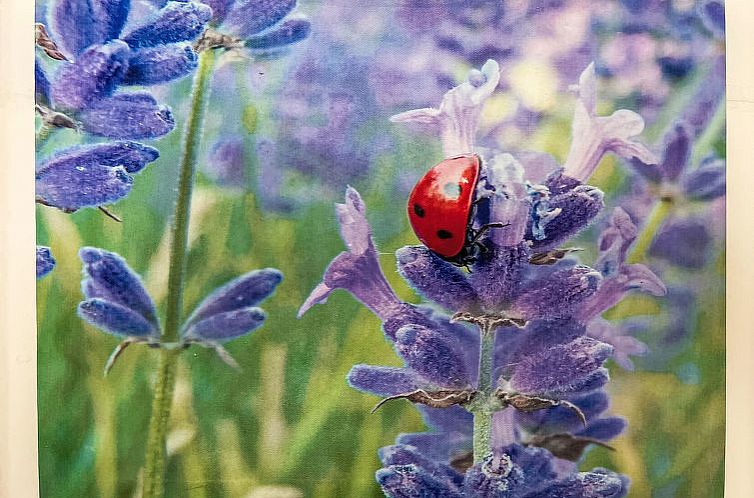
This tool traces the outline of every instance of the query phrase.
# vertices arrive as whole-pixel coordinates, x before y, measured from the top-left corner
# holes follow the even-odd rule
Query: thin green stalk
[[[212,50],[205,50],[199,54],[198,69],[194,77],[190,110],[184,136],[183,149],[180,166],[180,174],[177,199],[172,223],[171,244],[165,326],[162,337],[162,343],[173,343],[178,340],[183,302],[183,288],[185,278],[191,199],[206,104],[209,94],[209,85],[215,60],[215,55]],[[143,491],[143,498],[158,498],[164,496],[164,477],[166,465],[166,440],[171,407],[172,396],[175,385],[177,360],[180,350],[161,349],[160,358],[154,394],[147,446]]]
[[[492,433],[492,418],[494,412],[490,406],[489,401],[493,394],[492,376],[495,335],[494,326],[490,323],[481,323],[480,328],[480,350],[478,383],[476,399],[481,400],[472,410],[473,414],[473,454],[475,464],[483,461],[492,451],[491,437]]]
[[[627,259],[629,263],[636,263],[644,260],[656,234],[672,210],[673,202],[672,198],[661,198],[654,206],[640,234],[639,234]]]

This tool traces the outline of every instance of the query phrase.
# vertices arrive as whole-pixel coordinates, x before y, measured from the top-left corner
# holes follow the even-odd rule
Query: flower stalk
[[[482,401],[473,404],[470,408],[473,414],[473,454],[475,463],[482,462],[492,451],[491,435],[492,431],[492,421],[494,410],[490,403],[493,398],[493,387],[492,382],[495,335],[494,324],[489,321],[481,321],[479,325],[480,331],[480,350],[478,382],[476,400]]]
[[[173,343],[178,340],[183,302],[183,290],[185,275],[191,200],[206,105],[209,95],[209,85],[216,57],[213,50],[204,50],[199,55],[199,65],[193,81],[190,110],[185,133],[181,160],[178,193],[171,231],[171,245],[165,326],[162,338],[162,343]],[[167,427],[170,415],[172,396],[175,384],[177,359],[180,350],[163,349],[160,352],[160,358],[153,400],[147,447],[143,491],[143,498],[155,498],[164,496],[164,476],[166,464],[166,445]]]

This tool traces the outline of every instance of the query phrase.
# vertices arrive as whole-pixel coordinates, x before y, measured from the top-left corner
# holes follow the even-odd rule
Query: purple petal
[[[266,33],[248,38],[245,43],[246,47],[253,50],[264,50],[277,48],[292,44],[303,40],[308,37],[311,29],[311,25],[309,21],[297,19],[283,22],[281,25]]]
[[[586,323],[603,312],[611,308],[619,302],[627,292],[633,289],[638,289],[655,296],[663,296],[667,293],[667,289],[663,283],[649,268],[642,264],[622,265],[616,275],[605,279],[595,294],[582,306],[577,315],[582,322]]]
[[[144,287],[140,279],[130,268],[124,259],[115,253],[92,247],[84,247],[79,250],[79,255],[84,265],[84,270],[86,277],[82,282],[82,291],[87,299],[98,298],[135,311],[152,324],[154,329],[158,330],[159,326],[154,303]]]
[[[415,391],[420,388],[425,387],[424,383],[410,370],[404,368],[377,366],[359,364],[352,367],[347,376],[347,380],[350,386],[356,389],[380,396],[386,397]]]
[[[459,353],[460,349],[459,344],[453,337],[449,337],[435,330],[417,325],[409,325],[397,330],[395,346],[398,352],[406,362],[407,366],[434,385],[450,388],[465,388],[470,386],[470,380],[462,357]]]
[[[243,139],[239,136],[226,136],[217,141],[210,151],[207,159],[205,162],[204,172],[216,182],[222,186],[227,187],[245,187],[247,184],[247,163],[248,159]]]
[[[709,123],[715,115],[720,105],[724,105],[724,101],[726,85],[726,68],[725,53],[719,55],[712,61],[711,68],[704,81],[700,83],[697,91],[690,100],[690,105],[683,112],[681,118],[691,126],[695,137],[699,137],[704,131]]]
[[[415,465],[397,465],[377,470],[376,478],[386,496],[390,498],[413,498],[422,497],[445,498],[462,498],[462,494],[453,486],[443,479],[439,479],[422,468]]]
[[[56,108],[78,111],[87,107],[97,100],[111,94],[127,71],[130,52],[128,45],[118,39],[103,45],[94,45],[84,51],[74,63],[63,63],[52,85],[51,96]]]
[[[236,0],[232,8],[226,17],[222,25],[235,35],[244,38],[262,31],[274,25],[280,21],[294,9],[296,5],[296,0]]]
[[[508,370],[519,362],[523,357],[532,355],[556,346],[566,344],[584,335],[587,327],[573,319],[564,319],[538,319],[530,321],[523,330],[512,328],[498,333],[496,342],[495,365],[504,370]]]
[[[399,274],[411,284],[414,289],[424,297],[437,303],[449,310],[454,311],[462,310],[467,311],[474,309],[477,297],[475,292],[467,280],[465,275],[456,267],[435,255],[432,251],[423,246],[406,246],[396,252]]]
[[[606,344],[587,337],[580,337],[565,345],[560,345],[520,358],[519,363],[513,367],[509,385],[520,393],[560,397],[564,395],[598,387],[607,381],[607,370],[601,366],[612,353],[612,347]]]
[[[705,162],[697,169],[687,175],[683,182],[683,190],[687,197],[694,200],[703,201],[710,201],[726,194],[726,185],[725,162],[721,160],[711,160]]]
[[[122,39],[133,48],[150,47],[194,40],[204,29],[206,24],[212,16],[212,11],[210,7],[200,3],[171,1],[143,26],[133,30]]]
[[[530,201],[524,181],[524,166],[510,154],[495,154],[491,159],[485,161],[482,166],[482,176],[486,178],[486,184],[481,183],[478,187],[477,198],[490,197],[489,219],[483,219],[478,215],[476,220],[478,224],[490,222],[508,224],[504,227],[492,230],[487,238],[497,246],[508,247],[516,246],[523,241],[530,213]]]
[[[595,292],[602,278],[598,272],[588,267],[579,265],[569,269],[557,271],[543,279],[536,280],[528,284],[526,289],[517,297],[512,306],[519,314],[522,319],[529,320],[537,318],[560,317],[570,316],[572,310]]]
[[[78,315],[87,322],[110,334],[127,337],[146,337],[158,335],[158,330],[141,315],[132,309],[103,299],[95,298],[81,302],[78,307]]]
[[[584,437],[592,438],[603,441],[608,441],[623,433],[627,426],[627,422],[625,419],[618,417],[609,417],[591,421],[587,428],[575,433],[578,435]]]
[[[582,430],[584,426],[580,417],[576,415],[572,409],[562,406],[558,406],[551,408],[530,413],[522,412],[517,412],[517,418],[526,431],[533,434],[542,435],[564,433],[571,433]],[[581,410],[590,425],[597,417],[609,407],[609,399],[606,393],[600,390],[577,398],[568,399]]]
[[[104,43],[109,40],[117,38],[128,16],[130,0],[55,0],[50,10],[50,26],[57,40],[66,48],[70,55],[77,56],[85,49],[91,45]]]
[[[248,307],[219,313],[195,322],[180,335],[184,341],[212,341],[223,342],[247,335],[262,325],[267,316],[262,309],[255,307]]]
[[[421,414],[426,424],[432,429],[439,432],[449,433],[456,432],[462,433],[467,432],[470,438],[471,432],[470,428],[473,421],[473,415],[465,409],[459,406],[454,406],[447,408],[433,408],[425,406],[416,406]]]
[[[450,487],[461,485],[464,477],[448,465],[432,460],[422,453],[415,447],[408,445],[398,444],[380,448],[378,451],[378,455],[383,465],[387,467],[394,466],[414,465],[427,471],[433,476],[437,478],[446,480]]]
[[[476,263],[470,277],[470,282],[479,296],[480,302],[487,312],[499,311],[505,304],[509,303],[512,297],[519,289],[522,270],[528,263],[528,259],[530,254],[526,243],[523,242],[515,246],[509,247],[494,247]]]
[[[202,301],[186,322],[186,327],[214,316],[238,310],[253,308],[271,295],[282,280],[283,276],[280,271],[272,268],[267,268],[250,272],[233,280],[214,291]]]
[[[597,188],[587,185],[580,185],[559,195],[551,196],[548,203],[551,210],[560,210],[558,215],[548,222],[544,229],[545,237],[539,240],[535,238],[530,227],[526,238],[532,241],[532,250],[539,252],[544,251],[558,246],[572,237],[587,227],[599,213],[604,206],[603,200],[604,196],[603,192]]]
[[[621,208],[617,206],[613,211],[608,227],[600,234],[598,244],[600,255],[595,265],[605,277],[616,275],[625,261],[627,254],[629,248],[637,236],[638,232],[637,228],[633,223],[629,215]]]
[[[391,121],[396,122],[415,123],[440,134],[442,139],[444,156],[451,157],[475,152],[475,136],[484,103],[497,87],[500,79],[500,71],[498,63],[490,59],[483,66],[480,70],[473,69],[469,74],[466,82],[450,90],[445,94],[438,109],[432,108],[420,109],[404,112],[391,117]]]
[[[124,85],[150,85],[162,83],[188,75],[197,67],[198,58],[191,46],[186,44],[173,44],[156,47],[150,47],[137,50],[132,55],[129,61],[128,69],[123,80]]]
[[[685,218],[687,219],[674,220],[664,225],[660,231],[656,234],[649,251],[652,256],[660,258],[682,268],[691,269],[699,269],[705,266],[710,259],[713,240],[708,228],[709,222],[696,218]]]
[[[298,313],[299,317],[315,304],[324,303],[333,290],[340,288],[347,290],[385,322],[402,315],[405,311],[405,307],[389,285],[379,264],[378,256],[371,237],[371,229],[365,215],[366,209],[360,196],[356,190],[350,187],[346,191],[346,203],[336,205],[342,238],[348,248],[348,252],[342,252],[330,264],[326,270],[322,282],[312,292],[302,305]]]
[[[131,189],[133,178],[123,167],[112,167],[99,164],[84,163],[74,160],[53,160],[45,165],[36,175],[35,185],[37,202],[60,209],[67,212],[73,212],[84,207],[93,207],[113,203],[128,195]]]
[[[112,138],[137,139],[148,139],[160,137],[172,131],[175,125],[175,121],[169,108],[163,105],[158,105],[155,99],[148,93],[125,93],[97,101],[80,115],[84,129],[92,134]]]
[[[539,491],[536,495],[537,498],[618,498],[624,496],[626,489],[623,481],[619,475],[612,472],[599,469],[595,469],[595,471],[575,474],[562,481],[556,482]]]
[[[74,211],[82,207],[95,206],[114,202],[126,196],[130,190],[133,179],[128,173],[136,173],[159,156],[157,149],[134,142],[115,142],[112,143],[73,147],[63,150],[41,165],[36,173],[36,193],[38,202],[67,211]]]
[[[39,279],[47,275],[54,269],[56,262],[49,247],[43,246],[36,246],[36,278]]]
[[[49,105],[50,95],[50,84],[43,70],[37,57],[35,57],[35,102],[44,105]]]

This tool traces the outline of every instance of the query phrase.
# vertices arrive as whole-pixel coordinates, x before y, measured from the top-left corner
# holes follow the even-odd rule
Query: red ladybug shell
[[[451,259],[460,254],[466,244],[468,224],[480,170],[480,158],[476,155],[466,155],[444,160],[430,169],[416,184],[409,197],[408,206],[408,216],[414,232],[423,244],[440,256]]]

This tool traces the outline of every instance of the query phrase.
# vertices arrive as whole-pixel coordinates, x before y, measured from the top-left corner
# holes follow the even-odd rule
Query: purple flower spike
[[[488,60],[479,71],[475,69],[469,72],[467,81],[447,92],[444,96],[439,108],[425,108],[408,111],[392,116],[391,121],[396,122],[413,123],[429,131],[439,133],[442,138],[444,157],[453,157],[458,155],[470,153],[475,151],[474,138],[485,100],[494,92],[498,85],[500,77],[500,71],[498,63],[493,60]]]
[[[124,93],[100,100],[84,111],[80,116],[85,130],[95,135],[113,138],[144,139],[155,138],[165,135],[174,128],[175,122],[171,112],[167,106],[159,105],[149,93]]]
[[[451,311],[468,311],[474,309],[477,298],[476,293],[460,270],[437,256],[424,246],[408,246],[400,249],[396,252],[399,273],[424,297],[437,303]]]
[[[602,365],[612,353],[612,347],[606,344],[587,337],[581,337],[567,344],[560,345],[522,357],[514,367],[509,381],[510,387],[521,393],[533,395],[552,396],[559,399],[566,395],[597,389],[608,381],[608,372]]]
[[[426,383],[419,379],[411,370],[404,368],[377,366],[358,364],[351,368],[347,376],[347,380],[350,386],[356,389],[374,394],[380,396],[387,397],[414,391],[425,386]]]
[[[50,84],[39,62],[38,58],[35,57],[35,102],[40,104],[49,105],[50,95]]]
[[[340,253],[330,264],[326,270],[322,281],[311,293],[299,310],[298,315],[300,317],[315,304],[323,303],[334,290],[340,288],[347,290],[384,321],[403,315],[406,309],[388,283],[379,264],[378,257],[371,235],[371,229],[366,218],[366,208],[358,192],[349,186],[344,204],[336,204],[336,210],[340,224],[341,236],[349,251]]]
[[[516,299],[512,306],[526,321],[538,318],[552,318],[569,316],[575,307],[594,294],[602,278],[599,272],[588,267],[579,265],[569,269],[557,271],[543,279],[532,282],[527,287]]]
[[[294,9],[296,5],[296,0],[237,0],[225,18],[223,25],[231,32],[238,37],[245,38],[258,33],[274,25],[280,21]]]
[[[157,14],[150,22],[132,31],[122,39],[133,48],[149,47],[193,40],[204,30],[205,24],[211,19],[212,11],[210,7],[201,3],[170,1]]]
[[[281,272],[272,268],[253,271],[235,279],[214,291],[202,301],[189,318],[184,327],[185,332],[190,332],[190,327],[201,322],[213,317],[235,311],[241,311],[246,310],[247,314],[244,320],[254,320],[255,307],[272,294],[283,278]],[[226,318],[218,318],[220,322]]]
[[[130,5],[130,0],[55,0],[50,9],[50,25],[55,37],[72,56],[78,56],[83,50],[92,45],[104,43],[108,40],[117,38],[126,21]]]
[[[530,253],[527,244],[523,242],[515,246],[509,247],[495,247],[474,265],[474,270],[470,277],[470,281],[479,296],[480,303],[485,311],[491,312],[498,311],[510,303],[514,293],[518,290],[520,280],[523,269],[527,266]]]
[[[397,330],[395,348],[409,367],[431,383],[441,387],[462,389],[470,386],[470,380],[464,364],[464,359],[459,353],[460,345],[454,338],[432,329],[417,325],[408,325]]]
[[[726,187],[725,162],[714,158],[710,158],[702,162],[699,168],[689,173],[684,179],[682,187],[687,198],[700,201],[709,201],[726,194]]]
[[[579,95],[574,115],[572,144],[564,166],[565,175],[584,182],[591,176],[605,153],[612,152],[625,158],[635,157],[647,164],[655,164],[657,161],[654,155],[643,145],[631,139],[643,132],[644,122],[641,116],[630,110],[621,109],[606,117],[596,117],[596,75],[593,62],[582,72],[578,86]]]
[[[200,342],[204,341],[225,342],[249,334],[263,324],[266,316],[262,309],[255,307],[248,307],[231,311],[216,314],[192,324],[182,335],[182,340],[189,342],[195,340]]]
[[[136,173],[158,157],[158,152],[154,148],[133,142],[115,142],[115,143],[73,147],[63,151],[41,165],[36,173],[36,196],[38,202],[71,212],[83,207],[92,207],[114,202],[127,195],[134,180],[129,173]]]
[[[152,48],[145,48],[134,52],[129,61],[128,69],[123,80],[124,85],[150,85],[162,83],[187,75],[197,67],[197,56],[190,45],[177,44]]]
[[[666,223],[655,237],[649,251],[652,256],[666,260],[679,267],[690,269],[698,269],[704,267],[710,259],[713,240],[708,228],[709,223],[701,219],[695,218],[686,218]]]
[[[58,72],[51,88],[52,99],[56,107],[75,111],[79,111],[87,107],[98,99],[110,95],[115,89],[127,70],[130,53],[128,45],[118,39],[103,45],[95,45],[85,50],[74,63],[65,63]]]
[[[301,41],[308,37],[311,29],[310,21],[297,19],[283,22],[281,25],[266,33],[256,36],[251,37],[245,41],[245,47],[255,50],[265,50],[278,48]]]
[[[150,322],[157,323],[155,308],[154,304],[136,273],[131,270],[125,260],[116,253],[93,247],[84,247],[79,250],[79,255],[84,265],[84,272],[87,278],[81,282],[84,295],[88,298],[101,298],[135,310]]]
[[[36,278],[39,279],[47,275],[54,269],[56,262],[49,247],[43,246],[36,246]]]
[[[79,255],[84,265],[84,272],[86,277],[82,282],[82,290],[87,302],[94,301],[84,307],[83,313],[93,320],[110,309],[118,311],[122,315],[120,319],[127,320],[133,318],[129,314],[118,310],[122,308],[137,315],[151,327],[149,334],[159,335],[159,325],[154,304],[143,285],[140,279],[129,267],[123,258],[114,253],[91,247],[84,247],[79,251]],[[135,326],[140,321],[134,319],[134,334],[141,329]],[[105,324],[108,317],[102,317],[98,323]],[[112,333],[123,333],[113,329],[106,329]],[[143,335],[148,332],[144,332],[137,335]]]
[[[411,464],[409,465],[394,465],[378,470],[376,474],[376,478],[386,496],[390,498],[417,498],[422,497],[445,498],[463,498],[463,493],[445,479],[437,477],[418,465]]]
[[[81,302],[78,307],[78,315],[87,322],[110,334],[122,337],[157,337],[159,333],[155,326],[135,311],[124,306],[98,298],[94,298]]]

